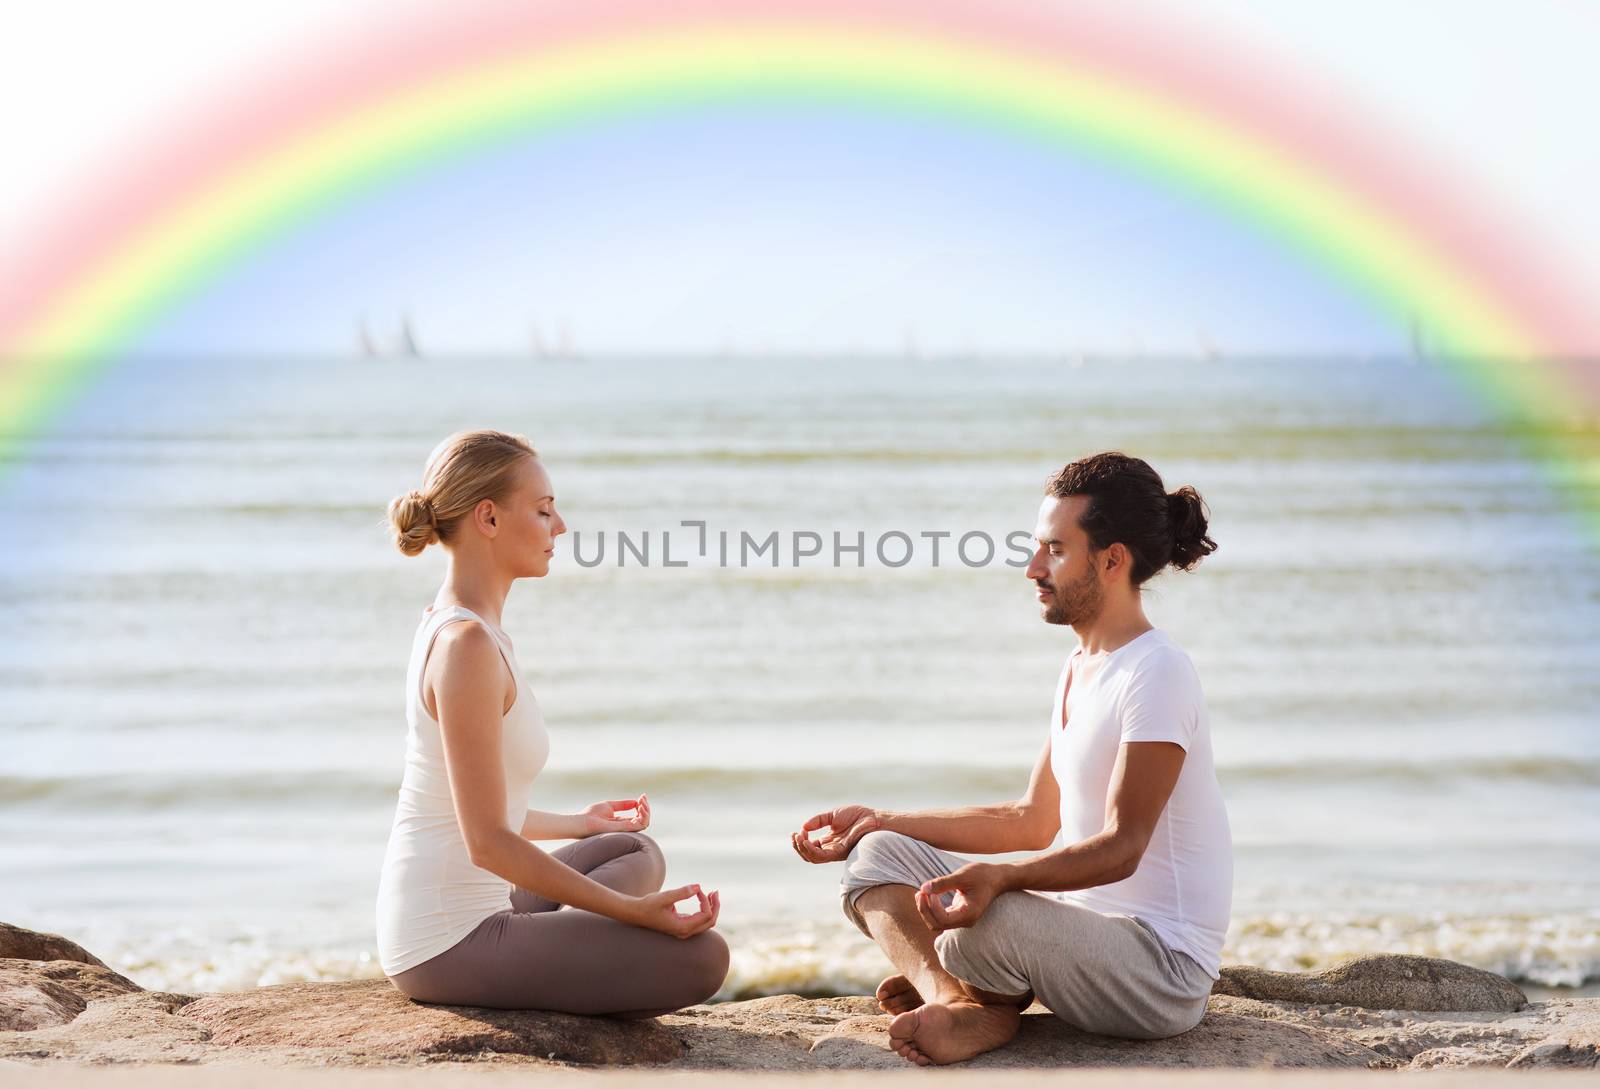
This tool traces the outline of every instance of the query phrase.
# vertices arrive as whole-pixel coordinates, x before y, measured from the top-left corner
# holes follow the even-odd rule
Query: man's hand
[[[919,913],[927,925],[936,932],[973,926],[979,920],[997,895],[1005,890],[999,868],[989,863],[970,863],[951,874],[925,882],[916,892],[914,898]]]
[[[805,822],[802,831],[792,834],[792,845],[802,859],[817,864],[844,860],[860,838],[879,827],[879,820],[876,811],[862,805],[848,805],[815,816]],[[816,840],[810,839],[810,833],[824,830],[823,836]]]
[[[650,808],[647,796],[642,793],[637,800],[631,799],[597,802],[578,815],[585,837],[608,832],[636,832],[645,830],[650,824]]]

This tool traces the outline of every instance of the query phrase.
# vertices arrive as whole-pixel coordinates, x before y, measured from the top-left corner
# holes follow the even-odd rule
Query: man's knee
[[[1037,922],[1030,918],[1031,911],[1037,907],[1038,897],[1026,892],[1006,892],[995,897],[983,914],[970,927],[943,932],[956,941],[964,941],[973,946],[990,947],[1012,942],[1037,926]]]
[[[846,859],[845,868],[847,875],[865,872],[877,872],[885,867],[898,868],[897,863],[911,852],[907,849],[919,842],[901,833],[885,830],[875,830],[861,837],[854,846]]]
[[[886,854],[892,855],[901,853],[900,849],[903,845],[917,842],[910,837],[894,831],[879,829],[867,833],[858,840],[848,856],[851,861],[861,858],[881,858]]]
[[[1027,941],[1023,924],[1028,904],[1018,901],[1022,894],[1008,893],[996,898],[985,912],[972,926],[944,931],[935,937],[935,949],[942,966],[955,977],[974,986],[999,994],[1022,994],[1032,986],[1017,947]]]
[[[864,835],[855,845],[845,861],[840,886],[842,905],[846,917],[865,933],[871,934],[857,904],[858,898],[872,890],[891,885],[917,885],[912,860],[917,850],[923,847],[918,841],[896,832],[877,830]]]
[[[863,890],[885,885],[917,885],[914,860],[918,851],[926,849],[919,841],[900,833],[884,830],[876,830],[865,835],[855,844],[846,859],[841,877],[841,892],[849,905]]]
[[[973,976],[981,975],[992,955],[987,934],[979,934],[977,930],[985,924],[981,918],[971,927],[943,931],[935,936],[934,943],[937,957],[946,970],[958,978],[971,981]]]

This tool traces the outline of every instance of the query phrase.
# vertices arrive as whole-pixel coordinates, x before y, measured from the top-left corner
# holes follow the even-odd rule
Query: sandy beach
[[[16,1089],[50,1086],[54,1089],[208,1089],[214,1085],[237,1089],[388,1089],[419,1084],[416,1070],[272,1070],[231,1066],[207,1068],[72,1068],[28,1069],[0,1062],[0,1074]],[[1082,1070],[1072,1072],[1073,1084],[1081,1089],[1149,1089],[1175,1085],[1183,1089],[1263,1089],[1268,1086],[1290,1089],[1349,1089],[1372,1084],[1375,1075],[1350,1071],[1170,1071],[1138,1073],[1120,1070]],[[644,1082],[661,1087],[688,1086],[716,1089],[749,1083],[749,1074],[741,1073],[601,1071],[552,1070],[540,1073],[540,1089],[609,1089]],[[1529,1073],[1489,1070],[1423,1072],[1408,1076],[1408,1085],[1423,1089],[1487,1089],[1508,1085],[1537,1089],[1592,1083],[1592,1073],[1552,1071]],[[841,1089],[914,1084],[931,1076],[924,1071],[885,1072],[762,1075],[761,1084],[772,1089],[825,1084]],[[1041,1089],[1060,1085],[1059,1071],[1011,1072],[949,1070],[931,1075],[946,1087],[997,1086],[1003,1089]],[[425,1083],[437,1089],[490,1089],[527,1085],[527,1072],[488,1068],[454,1067],[429,1069]]]
[[[0,924],[0,1058],[8,1084],[27,1084],[66,1073],[92,1080],[121,1071],[129,1077],[170,1077],[176,1068],[192,1078],[299,1077],[317,1068],[342,1068],[323,1077],[414,1077],[421,1067],[440,1077],[524,1076],[530,1066],[549,1077],[592,1080],[608,1069],[628,1078],[820,1074],[851,1077],[920,1076],[887,1048],[888,1018],[867,995],[814,998],[786,995],[691,1007],[661,1018],[631,1021],[534,1011],[424,1005],[410,1001],[385,979],[302,983],[196,995],[144,990],[65,937]],[[1600,999],[1584,998],[1529,1002],[1519,987],[1498,975],[1449,961],[1402,955],[1355,958],[1318,973],[1287,973],[1240,965],[1224,966],[1200,1025],[1176,1037],[1146,1041],[1097,1036],[1072,1027],[1035,1005],[1012,1043],[960,1065],[958,1078],[1006,1076],[1031,1085],[1047,1070],[1113,1068],[1120,1078],[1134,1071],[1182,1072],[1204,1085],[1249,1072],[1317,1071],[1322,1076],[1399,1071],[1480,1075],[1600,1068]]]

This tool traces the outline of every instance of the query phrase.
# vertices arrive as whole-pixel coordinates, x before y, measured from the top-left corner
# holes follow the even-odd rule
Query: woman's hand
[[[792,834],[791,839],[793,847],[803,860],[817,864],[844,860],[861,837],[878,828],[879,820],[876,811],[862,805],[847,805],[826,813],[818,814],[804,823],[802,831]],[[811,840],[810,832],[826,830],[821,839]]]
[[[638,832],[648,828],[650,823],[650,807],[647,795],[641,794],[637,800],[631,799],[598,802],[577,815],[581,823],[583,837],[610,832]]]
[[[635,898],[634,909],[624,921],[681,939],[686,939],[711,928],[716,923],[720,908],[719,892],[704,893],[699,885],[691,885]],[[690,915],[681,914],[676,910],[675,903],[691,897],[698,899],[698,909]]]
[[[1005,891],[999,869],[989,863],[970,863],[951,874],[925,882],[914,894],[915,904],[925,923],[935,932],[972,926],[979,920],[997,895]]]

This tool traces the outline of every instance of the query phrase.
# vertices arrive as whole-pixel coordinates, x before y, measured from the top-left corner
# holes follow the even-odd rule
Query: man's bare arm
[[[1126,742],[1121,745],[1109,787],[1104,826],[1100,832],[1055,851],[1016,862],[974,862],[949,875],[926,882],[916,893],[917,907],[930,927],[939,930],[972,926],[998,895],[1010,891],[1065,891],[1116,883],[1134,874],[1180,774],[1186,754],[1181,745],[1169,742]],[[954,894],[948,906],[941,899],[945,893]]]
[[[847,806],[814,816],[792,837],[796,852],[808,861],[819,863],[842,860],[862,837],[871,831],[888,830],[905,834],[942,850],[980,854],[1043,849],[1051,844],[1059,828],[1059,790],[1050,766],[1050,747],[1047,743],[1034,767],[1025,794],[1016,801],[943,810],[900,812],[874,809],[863,806]],[[821,840],[810,840],[809,832],[825,831]]]
[[[1169,742],[1126,742],[1121,744],[1109,787],[1105,823],[1099,833],[1036,858],[1001,864],[1005,888],[1041,891],[1065,891],[1113,883],[1134,875],[1180,774],[1186,754],[1181,745]]]
[[[944,851],[973,854],[992,854],[1049,848],[1060,827],[1059,788],[1050,765],[1050,746],[1048,741],[1033,768],[1025,794],[1015,801],[996,804],[905,812],[876,810],[877,827],[907,835]]]

